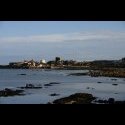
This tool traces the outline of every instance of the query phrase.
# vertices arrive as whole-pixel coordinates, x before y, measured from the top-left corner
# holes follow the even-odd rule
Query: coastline
[[[87,75],[93,77],[102,77],[100,76],[109,77],[124,78],[125,78],[125,69],[123,68],[103,68],[105,69],[100,69],[96,70],[98,69],[94,70],[89,70],[89,72],[83,73],[72,73],[68,75],[80,76],[84,76]]]
[[[81,76],[85,76],[85,75],[93,77],[97,77],[101,76],[108,77],[125,78],[125,68],[117,68],[113,67],[113,68],[111,67],[107,68],[103,67],[105,68],[99,68],[83,67],[77,66],[73,67],[75,66],[60,67],[54,66],[56,67],[43,67],[45,68],[41,67],[42,68],[36,67],[26,67],[28,68],[24,67],[26,68],[20,67],[14,67],[14,68],[9,66],[9,65],[5,66],[0,66],[0,69],[35,69],[39,70],[37,69],[50,70],[88,70],[88,72],[84,73],[71,73],[68,75]]]

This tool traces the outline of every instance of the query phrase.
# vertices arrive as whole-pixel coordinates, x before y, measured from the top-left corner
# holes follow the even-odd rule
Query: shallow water
[[[7,88],[13,87],[14,88],[18,87],[23,86],[30,83],[35,85],[36,84],[41,84],[43,88],[39,89],[26,89],[25,92],[26,95],[22,96],[4,97],[0,97],[0,104],[45,104],[59,98],[63,97],[68,96],[77,92],[90,93],[97,97],[102,99],[106,99],[111,97],[116,99],[117,100],[125,100],[125,79],[123,78],[115,78],[117,79],[116,81],[110,80],[113,78],[105,77],[100,77],[80,76],[66,76],[71,73],[87,72],[84,70],[40,70],[32,69],[34,70],[28,69],[0,69],[0,90]],[[51,82],[58,82],[61,84],[56,84],[51,86],[45,87],[44,84],[47,84]],[[53,93],[61,94],[58,96],[51,96],[49,95]],[[112,85],[113,83],[117,83],[118,85],[116,86]],[[27,74],[25,75],[19,75],[21,74]],[[100,82],[102,83],[97,83]]]

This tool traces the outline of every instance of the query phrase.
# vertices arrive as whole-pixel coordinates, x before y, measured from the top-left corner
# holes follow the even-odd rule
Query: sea
[[[125,100],[125,78],[102,77],[81,76],[73,76],[68,74],[73,73],[83,73],[88,71],[86,70],[66,70],[36,69],[0,69],[0,90],[2,90],[6,88],[13,88],[15,89],[24,86],[26,86],[26,84],[40,85],[43,87],[39,89],[24,89],[24,95],[20,95],[4,97],[0,97],[0,104],[48,104],[48,102],[52,102],[57,99],[69,96],[70,95],[77,93],[89,93],[91,94],[98,99],[104,99],[113,98],[116,100],[122,101]],[[45,84],[53,83],[51,82],[55,82],[60,84],[54,84],[51,86],[45,86]],[[50,95],[53,94],[58,94],[54,96]],[[21,75],[21,74],[25,74],[26,75]]]

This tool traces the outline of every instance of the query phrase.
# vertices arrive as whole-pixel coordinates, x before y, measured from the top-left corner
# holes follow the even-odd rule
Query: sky
[[[48,60],[52,60],[57,56],[59,56],[64,59],[71,59],[81,61],[85,61],[105,59],[120,59],[125,56],[125,21],[0,21],[0,64],[8,64],[9,62],[18,61],[28,60],[33,59],[37,61],[44,59],[48,61]]]

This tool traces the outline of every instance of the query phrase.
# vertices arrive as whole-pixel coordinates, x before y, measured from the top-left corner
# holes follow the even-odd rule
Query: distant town
[[[108,68],[125,68],[125,58],[123,58],[119,60],[103,60],[87,61],[81,61],[81,62],[74,60],[64,60],[59,57],[55,57],[55,59],[47,62],[46,61],[45,59],[40,60],[39,62],[34,60],[33,59],[28,61],[29,60],[25,60],[21,62],[11,62],[7,65],[0,65],[0,68],[3,69],[9,69],[7,68],[12,69],[10,68],[15,69],[31,69],[35,68],[40,69],[91,69]]]

